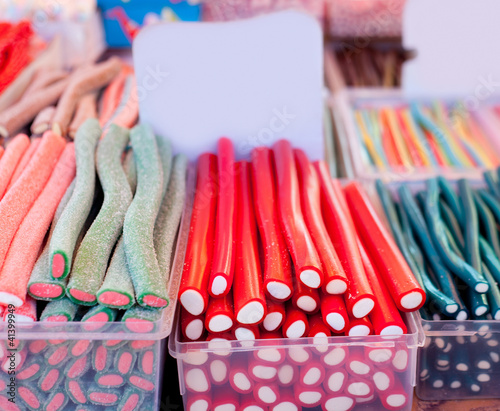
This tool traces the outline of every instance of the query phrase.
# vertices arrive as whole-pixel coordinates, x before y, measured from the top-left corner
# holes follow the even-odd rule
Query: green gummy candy
[[[55,228],[60,218],[74,191],[76,180],[73,181],[66,191],[57,208],[50,229],[47,242],[36,262],[33,268],[28,285],[28,293],[34,298],[40,300],[53,301],[64,298],[65,294],[67,278],[52,278],[49,261],[49,245]],[[32,285],[37,293],[33,294],[30,289]],[[59,295],[56,294],[59,287],[61,291]]]
[[[174,157],[173,162],[172,171],[166,194],[164,198],[156,221],[154,237],[156,253],[160,270],[163,276],[163,283],[168,283],[175,240],[184,207],[186,194],[186,177],[188,161],[187,157],[183,154],[179,154]]]
[[[154,226],[161,205],[163,181],[161,160],[156,143],[156,139],[150,128],[144,125],[138,125],[131,130],[130,137],[136,162],[138,181],[136,192],[133,200],[127,212],[123,229],[123,236],[127,261],[136,295],[136,299],[139,305],[156,308],[164,308],[168,303],[166,285],[160,271],[154,246]]]
[[[125,390],[122,396],[122,398],[120,402],[117,407],[118,411],[128,410],[130,406],[127,406],[127,401],[129,401],[130,397],[133,396],[137,396],[138,400],[136,405],[136,409],[140,409],[142,404],[144,400],[144,393],[139,390],[132,387],[128,386]]]
[[[129,309],[135,302],[134,288],[127,263],[123,239],[121,236],[116,246],[103,283],[97,294],[99,304],[112,308],[123,309]]]
[[[136,305],[126,311],[122,317],[122,321],[125,322],[127,328],[132,331],[137,332],[151,332],[155,330],[156,326],[156,322],[160,319],[162,315],[162,311],[154,309],[147,308]]]
[[[135,163],[134,154],[132,149],[129,149],[126,154],[123,163],[123,168],[130,186],[132,193],[135,194],[137,183],[137,171]]]
[[[163,183],[162,186],[162,194],[161,198],[164,199],[167,189],[169,183],[172,166],[172,148],[170,142],[166,139],[160,136],[156,136],[157,145],[161,160],[162,166]]]
[[[45,321],[47,318],[55,316],[65,316],[69,322],[75,320],[76,316],[79,306],[67,298],[66,297],[60,300],[49,302],[44,309],[40,317],[40,321]]]
[[[92,305],[96,303],[96,295],[103,282],[108,262],[114,246],[121,232],[127,210],[132,200],[132,193],[121,163],[121,157],[129,139],[127,130],[113,124],[99,143],[96,154],[98,175],[104,192],[104,201],[97,216],[84,237],[76,255],[67,289],[67,295],[74,301],[84,305]]]
[[[77,240],[92,207],[95,188],[95,149],[102,132],[97,119],[87,119],[78,130],[75,137],[76,171],[76,181],[74,191],[55,228],[51,239],[49,249],[51,272],[54,277],[67,277],[70,271],[74,251]],[[64,258],[64,269],[56,268],[61,266],[61,258]]]

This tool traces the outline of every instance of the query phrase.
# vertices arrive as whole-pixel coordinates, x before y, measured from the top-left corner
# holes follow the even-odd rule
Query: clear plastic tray
[[[400,89],[391,90],[381,89],[354,89],[350,88],[336,93],[330,100],[331,109],[337,113],[336,119],[340,119],[341,124],[337,128],[341,130],[339,134],[340,145],[344,157],[349,158],[352,166],[352,175],[347,176],[351,178],[358,178],[371,181],[380,178],[386,181],[421,181],[436,175],[443,175],[450,179],[466,178],[476,180],[480,180],[484,168],[469,168],[437,167],[431,168],[393,169],[382,171],[370,164],[368,159],[364,155],[359,136],[357,132],[352,107],[361,105],[377,107],[394,105],[406,102]],[[492,144],[498,152],[500,148],[500,137],[487,134]]]
[[[190,219],[191,205],[187,204],[182,219],[177,239],[175,255],[168,287],[170,303],[150,332],[133,332],[126,328],[124,322],[96,323],[71,322],[65,323],[50,322],[18,323],[14,325],[15,334],[8,334],[9,323],[0,322],[0,410],[43,410],[47,409],[60,410],[74,409],[79,402],[97,410],[122,409],[123,401],[130,401],[124,409],[128,410],[159,409],[165,343],[165,339],[171,332],[177,301],[177,295],[181,277]],[[188,192],[193,191],[194,173],[190,170],[188,174]],[[7,402],[12,389],[14,390],[17,409]],[[12,376],[15,380],[11,389],[8,385]],[[61,408],[47,408],[51,402]],[[23,396],[30,401],[29,405],[23,400]],[[16,372],[9,375],[9,370]]]
[[[353,398],[353,410],[377,410],[388,409],[411,410],[415,374],[417,347],[423,345],[423,334],[415,314],[406,314],[405,318],[408,326],[408,334],[396,337],[369,336],[365,337],[352,337],[336,336],[325,338],[319,341],[312,338],[256,340],[252,342],[241,341],[182,342],[178,315],[169,343],[169,353],[177,359],[180,389],[183,399],[185,410],[208,409],[214,408],[190,408],[194,404],[205,404],[215,406],[222,392],[236,395],[239,406],[237,410],[244,410],[244,404],[252,404],[261,408],[248,408],[253,410],[270,409],[281,403],[266,404],[261,401],[254,401],[257,389],[271,385],[277,393],[277,398],[289,396],[290,388],[286,383],[286,373],[292,370],[298,375],[305,372],[312,363],[324,372],[315,386],[323,397],[322,403],[325,410],[334,409],[335,400],[350,402],[345,397]],[[388,369],[401,384],[404,398],[398,397],[405,402],[398,407],[387,408],[380,402],[378,390],[373,390],[373,398],[351,395],[346,387],[357,378],[351,375],[346,377],[343,388],[336,392],[330,391],[334,384],[329,385],[330,377],[334,372],[344,373],[348,366],[350,356],[365,355],[370,347],[392,356],[396,355],[408,359],[400,371],[390,363],[380,366],[371,364],[371,369],[359,380],[372,385],[375,372]],[[308,406],[297,397],[300,393],[309,389],[300,379],[290,386],[295,393],[279,410],[300,410],[302,406]],[[239,370],[246,372],[249,386],[253,387],[248,394],[240,394],[235,389],[231,374]],[[259,372],[254,368],[259,365],[264,366],[261,370],[264,374],[259,378]]]
[[[425,334],[425,344],[418,352],[417,382],[416,393],[419,398],[425,400],[454,400],[472,398],[500,398],[499,384],[500,378],[500,321],[479,321],[475,320],[459,321],[450,320],[440,321],[430,321],[419,318]]]

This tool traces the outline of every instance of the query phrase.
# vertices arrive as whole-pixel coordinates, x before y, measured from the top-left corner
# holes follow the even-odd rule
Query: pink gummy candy
[[[11,141],[0,161],[0,200],[4,195],[15,170],[23,155],[28,148],[30,144],[29,138],[23,134],[19,134]]]

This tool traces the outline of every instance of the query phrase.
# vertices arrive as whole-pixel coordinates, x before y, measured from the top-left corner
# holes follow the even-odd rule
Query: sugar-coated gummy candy
[[[127,212],[123,229],[123,236],[127,261],[135,291],[137,302],[144,307],[162,308],[168,305],[168,299],[166,285],[160,272],[154,245],[154,228],[157,215],[161,205],[163,180],[161,160],[158,150],[155,137],[149,126],[139,125],[131,129],[130,136],[136,162],[138,181],[136,192],[133,200]]]
[[[104,202],[96,218],[85,235],[78,249],[71,272],[67,290],[68,297],[79,304],[88,305],[94,305],[97,301],[96,295],[103,282],[108,262],[116,242],[120,235],[127,210],[132,200],[132,194],[121,161],[122,154],[128,142],[128,131],[113,124],[98,144],[96,156],[97,170],[104,193]]]
[[[75,137],[76,162],[77,166],[75,189],[56,226],[50,242],[49,253],[49,261],[53,278],[67,277],[70,271],[76,244],[93,204],[96,183],[95,152],[96,146],[101,134],[99,123],[96,119],[88,119],[78,130]]]

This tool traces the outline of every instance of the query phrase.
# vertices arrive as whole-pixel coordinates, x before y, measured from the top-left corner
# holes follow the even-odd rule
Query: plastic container
[[[415,373],[417,347],[423,344],[423,334],[414,314],[406,314],[408,334],[397,337],[385,337],[378,336],[356,337],[335,336],[321,339],[306,338],[294,339],[273,339],[246,341],[182,342],[178,319],[168,343],[170,354],[177,359],[180,389],[185,410],[204,409],[214,409],[221,401],[222,392],[225,397],[235,396],[238,405],[232,409],[243,410],[246,403],[261,407],[256,409],[292,410],[321,405],[326,410],[334,409],[375,410],[390,409],[411,410]],[[358,369],[349,365],[356,360],[366,364]],[[379,391],[374,385],[374,379],[386,390]],[[391,409],[384,400],[394,404]],[[377,366],[372,358],[381,362]],[[197,404],[201,408],[195,408],[192,404]],[[352,370],[357,369],[359,375]],[[283,404],[285,398],[289,401]]]
[[[419,398],[425,400],[455,400],[471,398],[500,398],[500,394],[498,382],[500,378],[500,321],[481,321],[477,320],[459,321],[448,320],[442,321],[430,321],[420,318],[425,335],[425,345],[418,350],[417,384],[416,393]]]
[[[485,168],[470,168],[444,167],[401,169],[394,168],[384,171],[377,168],[370,163],[362,145],[353,114],[353,107],[370,107],[393,106],[404,104],[406,101],[401,90],[371,89],[348,89],[335,94],[330,101],[332,111],[337,113],[336,117],[342,123],[338,125],[340,146],[345,158],[349,157],[353,173],[346,177],[358,178],[370,181],[381,178],[385,181],[421,181],[437,175],[443,175],[452,180],[463,178],[475,180],[480,180]],[[489,138],[495,150],[500,153],[500,140],[496,134],[492,135],[493,130],[486,129],[486,138]]]
[[[163,312],[162,316],[149,330],[136,328],[135,332],[127,328],[124,322],[96,323],[69,322],[65,323],[51,322],[19,323],[8,318],[0,324],[0,410],[60,410],[75,409],[77,404],[84,404],[96,410],[123,410],[160,410],[160,401],[165,339],[171,332],[187,239],[191,208],[187,207],[184,213],[178,235],[175,254],[168,289],[170,304]],[[16,408],[7,402],[10,397],[15,397]],[[188,187],[195,181],[188,176]]]

